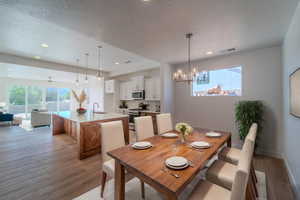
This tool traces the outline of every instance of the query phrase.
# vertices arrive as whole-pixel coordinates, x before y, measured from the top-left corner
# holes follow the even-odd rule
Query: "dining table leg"
[[[231,139],[231,135],[230,135],[227,141],[227,147],[231,147],[232,140]]]
[[[120,162],[116,160],[115,161],[115,186],[114,199],[117,200],[125,200],[125,170],[124,166],[122,166]]]

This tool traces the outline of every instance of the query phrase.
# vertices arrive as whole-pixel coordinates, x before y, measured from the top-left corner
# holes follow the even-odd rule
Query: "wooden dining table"
[[[206,133],[212,131],[205,129],[198,129],[193,131],[193,133],[188,136],[185,143],[180,143],[180,138],[165,138],[158,135],[144,140],[152,143],[153,147],[145,150],[138,150],[134,149],[129,145],[108,152],[108,155],[115,159],[115,200],[125,200],[125,172],[130,173],[152,187],[163,195],[167,200],[176,200],[186,187],[205,166],[209,160],[213,157],[226,142],[227,146],[231,146],[231,132],[215,131],[221,133],[221,137],[207,137]],[[185,169],[179,170],[166,169],[165,164],[165,160],[173,156],[181,156],[187,159],[192,165]],[[188,145],[194,141],[204,141],[208,142],[212,145],[206,149],[196,149]]]

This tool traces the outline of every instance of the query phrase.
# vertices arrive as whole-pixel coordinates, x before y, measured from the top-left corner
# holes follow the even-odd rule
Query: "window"
[[[29,86],[28,89],[28,111],[32,111],[34,109],[42,109],[43,107],[43,88],[42,88],[35,86]]]
[[[59,88],[59,111],[66,111],[70,110],[70,89],[66,88]]]
[[[15,85],[10,88],[8,92],[9,102],[9,112],[15,114],[24,114],[25,117],[28,118],[31,116],[29,115],[33,109],[46,109],[50,112],[62,111],[66,111],[70,110],[70,89],[66,88],[47,88],[35,86],[23,86]]]
[[[57,88],[47,88],[46,91],[46,100],[47,110],[51,112],[52,110],[52,112],[57,111],[57,107],[58,93]]]
[[[14,86],[9,89],[9,109],[10,113],[15,114],[25,113],[26,109],[25,104],[26,106],[26,87],[22,86]]]
[[[241,96],[242,74],[242,67],[240,66],[238,67],[228,68],[224,69],[207,71],[198,73],[198,74],[194,81],[193,80],[192,89],[192,95],[195,96]]]

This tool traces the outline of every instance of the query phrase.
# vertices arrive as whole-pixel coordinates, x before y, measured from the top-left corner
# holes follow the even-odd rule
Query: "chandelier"
[[[187,71],[180,69],[173,73],[173,80],[176,82],[185,82],[189,84],[193,81],[194,81],[198,73],[196,68],[194,68],[192,69],[191,65],[191,61],[190,56],[191,46],[190,42],[193,35],[192,33],[188,33],[187,32],[186,37],[188,41],[188,69]]]

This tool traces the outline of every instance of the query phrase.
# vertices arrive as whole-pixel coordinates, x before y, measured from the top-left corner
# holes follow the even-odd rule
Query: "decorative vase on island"
[[[87,110],[84,108],[79,108],[76,110],[78,114],[82,114],[86,113]]]

